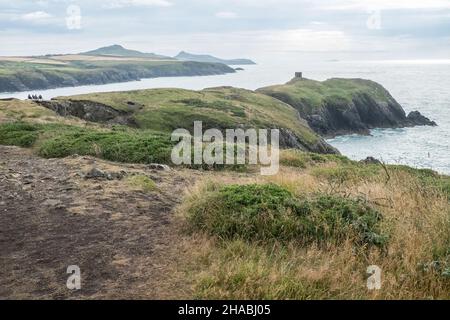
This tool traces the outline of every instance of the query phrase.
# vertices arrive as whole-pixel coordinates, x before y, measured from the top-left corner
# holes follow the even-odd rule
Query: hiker
[[[42,95],[39,95],[38,99],[39,97],[39,100],[43,100],[43,99]]]
[[[32,100],[32,98],[31,94],[28,94],[28,100]]]

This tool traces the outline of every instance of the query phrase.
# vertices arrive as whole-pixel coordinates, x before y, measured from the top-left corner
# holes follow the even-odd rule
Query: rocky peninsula
[[[294,107],[316,133],[326,137],[348,134],[369,134],[371,128],[397,128],[426,125],[433,126],[438,125],[417,111],[413,111],[407,115],[402,107],[383,86],[373,81],[362,79],[348,79],[334,78],[321,82],[297,77],[283,85],[276,85],[258,89],[258,92],[274,97]]]

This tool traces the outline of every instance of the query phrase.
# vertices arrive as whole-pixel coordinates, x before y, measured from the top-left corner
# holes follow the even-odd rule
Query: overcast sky
[[[367,56],[385,58],[450,58],[450,0],[221,0],[107,0],[103,1],[85,0],[0,0],[0,55],[27,55],[78,52],[112,44],[119,44],[142,51],[173,55],[182,50],[198,53],[209,53],[225,57],[251,57],[270,56],[285,52],[312,52],[347,53],[362,59]]]

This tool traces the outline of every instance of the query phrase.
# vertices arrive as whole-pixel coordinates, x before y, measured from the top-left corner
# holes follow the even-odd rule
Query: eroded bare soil
[[[180,248],[177,244],[183,241],[180,230],[173,213],[174,208],[181,200],[183,190],[195,179],[195,174],[178,171],[158,171],[139,165],[119,165],[87,157],[76,156],[65,159],[41,159],[24,149],[0,146],[0,299],[149,299],[184,298],[188,293],[188,286],[176,272]],[[129,174],[145,174],[156,182],[158,190],[150,192],[136,190],[126,184],[126,179],[85,179],[85,173],[94,167],[111,172],[125,172]],[[81,270],[82,290],[72,291],[67,289],[66,282],[69,276],[66,272],[69,265],[78,265]]]

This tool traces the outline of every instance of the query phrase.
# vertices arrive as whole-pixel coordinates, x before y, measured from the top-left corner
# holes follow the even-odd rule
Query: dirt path
[[[183,191],[193,180],[192,174],[180,171],[163,171],[151,170],[144,166],[123,166],[85,157],[76,157],[64,159],[42,159],[33,155],[29,150],[0,146],[0,299],[101,299],[106,298],[119,299],[184,298],[188,293],[187,286],[176,272],[178,243],[183,242],[179,228],[173,218],[173,209],[179,202]],[[93,167],[114,172],[140,173],[149,176],[157,183],[158,191],[148,192],[133,190],[126,184],[125,180],[85,179],[83,175]],[[66,288],[67,275],[66,270],[69,265],[78,265],[81,270],[82,290],[72,292]]]

